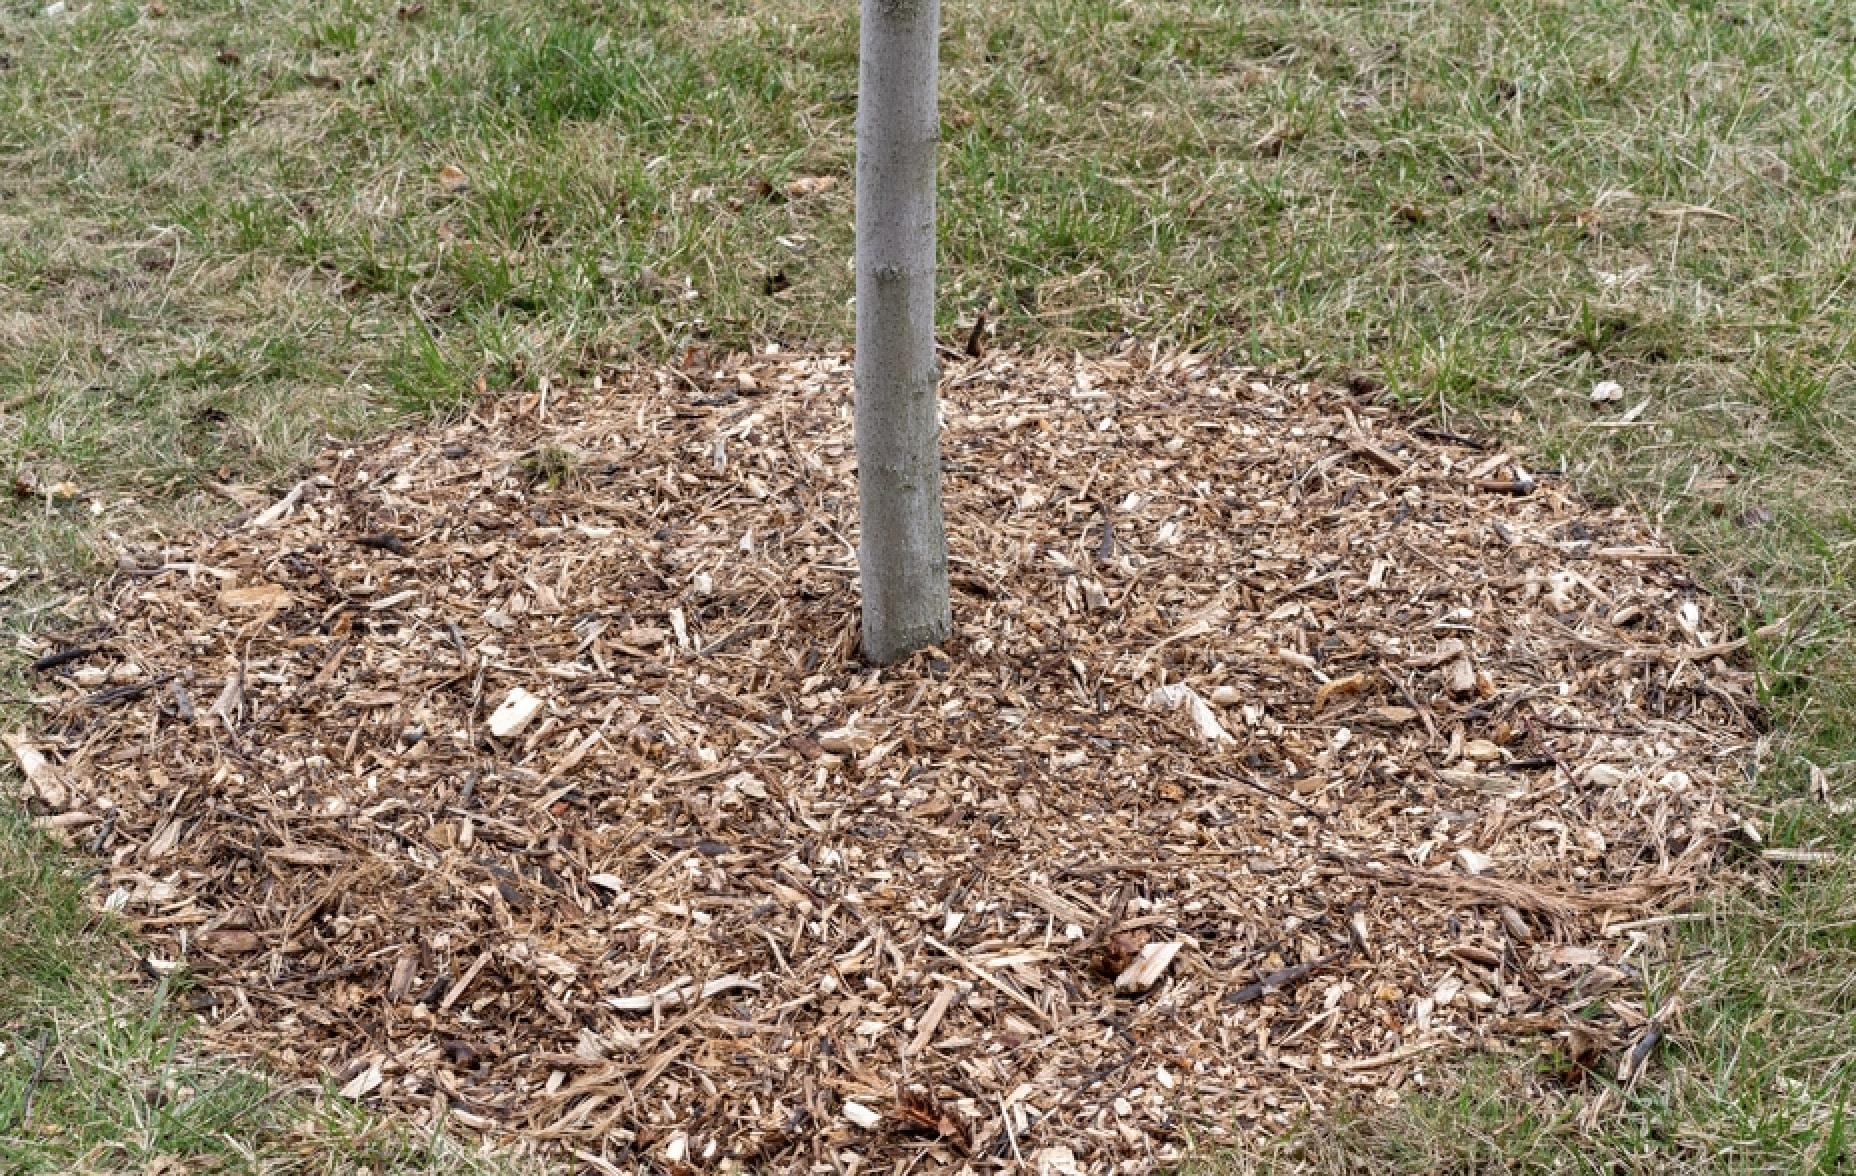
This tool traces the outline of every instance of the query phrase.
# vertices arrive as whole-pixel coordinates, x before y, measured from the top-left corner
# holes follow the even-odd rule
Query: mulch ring
[[[327,452],[306,480],[221,530],[161,549],[128,547],[82,624],[40,658],[44,730],[16,746],[51,824],[102,861],[97,900],[139,927],[152,971],[188,970],[206,1041],[424,1124],[436,1116],[606,1172],[645,1170],[1143,1172],[1344,1100],[1395,1098],[1452,1047],[1554,1054],[1567,1068],[1637,1069],[1670,1024],[1644,1019],[1639,968],[1656,924],[1706,881],[1739,821],[1722,799],[1757,735],[1740,646],[1657,533],[1621,510],[1598,510],[1489,442],[1425,428],[1343,391],[1133,351],[1104,360],[1000,354],[945,370],[947,500],[958,633],[946,646],[881,671],[859,663],[849,362],[842,356],[760,354],[705,370],[635,369],[480,406],[461,424]]]

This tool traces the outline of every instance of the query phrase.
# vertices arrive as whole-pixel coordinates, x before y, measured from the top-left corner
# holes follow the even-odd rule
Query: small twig
[[[369,962],[358,962],[300,977],[282,977],[267,987],[270,992],[284,992],[294,989],[311,988],[331,980],[340,979],[371,968],[373,964]]]
[[[50,1029],[43,1029],[40,1034],[36,1049],[36,1056],[33,1069],[25,1088],[19,1110],[14,1121],[6,1127],[7,1132],[26,1126],[30,1118],[37,1091],[41,1083],[50,1051]]]
[[[172,685],[172,693],[177,715],[182,722],[190,724],[195,721],[195,712],[191,698],[183,683],[176,681]]]
[[[993,974],[968,960],[956,950],[940,942],[931,936],[923,936],[925,942],[946,955],[965,970],[1030,1012],[1047,1026],[1053,1024],[1049,1015],[1026,996],[1006,984]]]
[[[1374,1057],[1336,1063],[1335,1068],[1345,1072],[1358,1073],[1386,1067],[1422,1054],[1446,1044],[1442,1039],[1431,1039],[1410,1044]]]
[[[1097,562],[1105,564],[1111,562],[1116,554],[1117,546],[1109,503],[1105,499],[1100,505],[1102,517],[1102,531],[1096,554]]]
[[[93,855],[100,853],[103,847],[114,831],[119,811],[114,809],[98,827],[89,844],[89,852]]]
[[[1120,923],[1125,915],[1126,909],[1132,897],[1134,882],[1130,879],[1123,882],[1105,918],[1099,923],[1094,932],[1082,946],[1082,950],[1086,952],[1091,951],[1106,941]]]
[[[995,1094],[1000,1110],[1002,1122],[1015,1160],[1022,1167],[1024,1160],[1019,1148],[1016,1133],[1013,1128],[1010,1117],[1010,1113],[1003,1094]]]
[[[383,550],[397,556],[404,556],[409,552],[406,544],[396,536],[388,533],[358,536],[353,541],[358,545],[370,549]]]
[[[1325,821],[1328,817],[1321,810],[1291,795],[1275,789],[1249,777],[1220,777],[1204,776],[1192,773],[1182,773],[1186,778],[1197,782],[1218,785],[1241,785],[1278,800],[1295,806],[1318,820]]]
[[[1665,1031],[1659,1020],[1652,1020],[1640,1039],[1628,1050],[1619,1065],[1618,1081],[1628,1090],[1633,1090],[1647,1068],[1650,1057],[1656,1048],[1665,1039]]]
[[[702,658],[711,656],[735,645],[766,627],[765,622],[751,622],[697,650],[696,656]]]
[[[1407,468],[1404,462],[1395,455],[1362,434],[1343,438],[1343,442],[1351,452],[1368,460],[1395,476],[1404,474]]]
[[[987,322],[986,310],[982,309],[978,312],[965,346],[965,352],[967,356],[977,359],[983,357],[983,335]]]
[[[1478,451],[1486,450],[1489,446],[1488,442],[1472,437],[1442,429],[1423,427],[1411,429],[1412,434],[1429,440],[1440,441],[1463,446]]]
[[[98,651],[100,647],[92,645],[78,645],[44,656],[30,663],[30,671],[37,673],[42,673],[82,659]]]
[[[100,707],[137,698],[174,679],[177,675],[170,673],[143,682],[133,683],[110,687],[87,696],[81,701],[81,705],[92,707]]]
[[[1617,736],[1640,736],[1646,733],[1641,727],[1632,728],[1566,723],[1533,715],[1532,721],[1554,730],[1573,733],[1598,734]]]
[[[1312,589],[1337,582],[1342,576],[1343,572],[1337,571],[1306,580],[1301,582],[1288,589],[1281,591],[1279,595],[1283,599],[1295,596]]]
[[[1523,496],[1530,494],[1536,489],[1537,483],[1531,479],[1475,479],[1469,484],[1484,491]]]
[[[1227,996],[1224,1002],[1235,1005],[1249,1003],[1269,993],[1279,991],[1322,969],[1343,961],[1352,955],[1352,948],[1348,948],[1311,961],[1281,969]]]
[[[254,529],[263,529],[276,525],[297,506],[312,483],[306,479],[297,483],[291,490],[275,503],[252,518],[245,526]]]

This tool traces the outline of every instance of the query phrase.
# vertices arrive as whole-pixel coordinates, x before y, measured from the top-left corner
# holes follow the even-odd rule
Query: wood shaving
[[[244,522],[161,548],[129,549],[61,661],[41,658],[42,730],[16,741],[42,807],[95,817],[57,828],[100,862],[97,902],[134,920],[153,957],[185,964],[208,1041],[429,1126],[433,1117],[610,1170],[800,1170],[1149,1171],[1349,1097],[1385,1097],[1422,1078],[1433,1051],[1567,1029],[1625,1043],[1635,1030],[1592,991],[1637,978],[1619,922],[1651,927],[1715,871],[1720,838],[1744,827],[1722,799],[1754,740],[1755,698],[1722,618],[1648,524],[1583,502],[1567,485],[1336,390],[1229,368],[1199,356],[1133,352],[1097,360],[1001,353],[949,363],[942,384],[956,636],[882,671],[859,663],[850,365],[844,355],[743,355],[674,370],[639,367],[482,404],[456,425],[327,451],[306,478]]]

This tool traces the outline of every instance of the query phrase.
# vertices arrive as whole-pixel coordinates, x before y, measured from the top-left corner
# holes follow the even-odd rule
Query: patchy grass
[[[1856,10],[1841,0],[1008,0],[947,0],[944,46],[941,318],[950,338],[986,306],[998,340],[1090,348],[1156,340],[1350,382],[1438,414],[1490,423],[1590,489],[1660,518],[1753,627],[1793,615],[1798,635],[1757,649],[1763,692],[1781,728],[1746,799],[1778,841],[1849,852],[1856,689],[1850,621],[1856,543],[1852,265],[1856,252]],[[0,463],[28,489],[0,515],[0,554],[43,596],[110,552],[109,533],[177,527],[227,506],[211,485],[273,484],[318,446],[401,413],[453,413],[485,388],[577,375],[618,354],[847,339],[855,28],[848,9],[780,0],[434,0],[402,6],[296,0],[77,0],[56,20],[35,0],[0,0]],[[1829,1171],[1845,1161],[1856,880],[1835,867],[1761,876],[1676,940],[1658,992],[1683,1003],[1678,1032],[1647,1080],[1584,1126],[1592,1090],[1552,1093],[1510,1068],[1434,1070],[1444,1094],[1361,1116],[1282,1161],[1313,1171]],[[21,1090],[39,1031],[90,1023],[47,1018],[99,942],[69,887],[7,824],[3,1091]],[[789,182],[817,175],[840,181],[823,194],[788,197]],[[1589,391],[1609,379],[1624,399],[1594,405]]]

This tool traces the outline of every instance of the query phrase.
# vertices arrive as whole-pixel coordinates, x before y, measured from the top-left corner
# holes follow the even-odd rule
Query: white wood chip
[[[1125,992],[1141,992],[1150,988],[1160,979],[1184,945],[1181,941],[1151,942],[1143,947],[1133,963],[1116,977],[1115,986],[1117,990]]]
[[[503,739],[511,738],[523,731],[545,705],[541,698],[518,686],[513,688],[491,716],[489,722],[490,733],[496,738]]]

